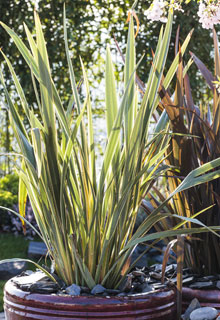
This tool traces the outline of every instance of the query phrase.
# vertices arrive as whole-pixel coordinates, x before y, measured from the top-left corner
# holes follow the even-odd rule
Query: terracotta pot
[[[220,290],[215,290],[207,289],[209,290],[202,289],[204,290],[197,289],[193,289],[185,287],[183,287],[182,294],[182,304],[183,310],[187,310],[186,309],[193,299],[196,298],[198,299],[201,305],[202,306],[204,307],[207,306],[216,308],[220,313]]]
[[[133,296],[121,297],[108,297],[79,296],[75,297],[54,295],[36,294],[22,291],[15,286],[10,279],[5,285],[4,298],[4,304],[6,319],[9,320],[22,320],[29,319],[46,320],[93,319],[99,320],[110,319],[118,320],[122,319],[131,320],[145,320],[149,319],[160,320],[176,320],[176,308],[175,301],[176,295],[173,290],[162,290],[151,293],[141,294]]]

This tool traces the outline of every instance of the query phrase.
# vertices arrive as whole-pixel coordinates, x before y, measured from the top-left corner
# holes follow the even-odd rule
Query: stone
[[[103,294],[105,292],[106,288],[105,289],[102,285],[98,284],[96,286],[95,285],[91,291],[91,294],[95,295],[99,294]]]
[[[217,281],[216,284],[216,286],[219,290],[220,288],[220,281]]]
[[[150,285],[146,282],[140,285],[141,291],[143,293],[149,292],[153,290],[152,286]]]
[[[19,286],[21,285],[25,285],[30,284],[30,285],[36,282],[44,279],[48,277],[42,271],[38,271],[31,274],[30,275],[17,277],[13,279],[13,282]]]
[[[155,264],[151,266],[150,269],[155,272],[161,272],[162,270],[162,264]]]
[[[53,293],[57,293],[59,289],[59,285],[48,278],[44,280],[38,281],[37,282],[30,285],[29,290],[30,292],[35,293],[49,294]]]
[[[216,319],[217,315],[218,315],[218,311],[214,308],[210,307],[203,307],[198,309],[197,309],[193,311],[192,312],[190,315],[190,320],[212,320]]]
[[[182,315],[182,320],[190,320],[190,315],[192,312],[193,311],[197,309],[201,308],[201,306],[197,298],[194,298],[186,310],[183,316]]]
[[[199,281],[195,282],[189,285],[190,288],[199,289],[204,289],[202,288],[210,289],[215,287],[212,281],[202,281],[198,282]]]
[[[116,295],[120,293],[120,290],[114,289],[105,289],[105,292],[110,295]]]
[[[90,294],[90,290],[91,291],[88,287],[82,286],[80,287],[81,291],[81,294]]]
[[[117,295],[117,296],[122,297],[126,296],[126,293],[122,292],[118,294]]]
[[[47,252],[47,248],[45,244],[42,242],[32,241],[29,243],[28,252],[28,256],[31,257],[39,257],[46,256]]]
[[[140,270],[136,270],[132,272],[132,275],[136,277],[138,277],[145,276],[144,272],[143,272]]]
[[[76,296],[80,295],[81,291],[81,290],[80,286],[79,286],[75,284],[70,285],[72,286],[68,286],[65,290],[65,292],[72,296]]]
[[[58,292],[57,291],[61,288],[60,287],[57,283],[53,281],[48,277],[42,271],[38,271],[36,272],[29,274],[31,275],[20,276],[13,278],[13,282],[21,289],[25,291],[39,293],[48,293],[46,294]]]
[[[34,271],[30,270],[26,270],[19,275],[21,276],[28,276],[34,273]]]
[[[150,272],[149,274],[151,278],[155,279],[156,280],[161,280],[162,277],[160,273],[154,272]]]
[[[165,274],[168,275],[169,274],[173,274],[176,270],[177,266],[175,264],[171,264],[167,266],[165,270]]]
[[[161,282],[156,283],[152,284],[153,291],[154,290],[156,290],[166,288],[166,285],[165,284],[161,284]]]
[[[0,266],[0,280],[9,280],[9,279],[18,275],[26,269],[26,265],[27,265],[25,261],[19,261],[15,262],[11,262],[1,263]]]
[[[182,282],[184,286],[185,285],[188,285],[192,283],[193,283],[193,282],[195,278],[192,276],[184,278]]]
[[[122,293],[123,291],[125,292],[129,292],[131,290],[132,286],[132,282],[133,276],[132,274],[128,274],[124,279],[119,286],[118,290],[119,289]]]

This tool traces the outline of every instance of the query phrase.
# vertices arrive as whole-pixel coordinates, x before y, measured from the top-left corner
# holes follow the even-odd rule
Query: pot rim
[[[113,301],[118,301],[118,303],[122,302],[126,303],[138,300],[142,300],[151,299],[152,297],[156,299],[158,295],[167,296],[165,295],[172,294],[176,291],[175,287],[168,287],[150,291],[144,293],[130,294],[123,296],[116,296],[111,295],[107,296],[89,295],[79,295],[73,296],[63,293],[65,294],[50,293],[52,294],[44,293],[36,293],[28,291],[24,291],[15,284],[13,280],[16,276],[7,281],[4,288],[4,291],[7,295],[7,290],[11,294],[15,296],[19,296],[19,298],[24,299],[32,300],[32,299],[46,302],[50,302],[51,298],[61,301],[65,301],[65,303],[72,303],[74,298],[76,304],[78,300],[80,304],[84,301],[87,301],[93,303],[94,300],[102,305],[102,302]]]

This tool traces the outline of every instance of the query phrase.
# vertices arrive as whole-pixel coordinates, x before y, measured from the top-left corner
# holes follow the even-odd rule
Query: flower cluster
[[[208,29],[213,28],[214,25],[220,23],[220,3],[218,2],[216,3],[205,0],[204,2],[202,1],[200,2],[199,7],[198,15],[200,19],[199,18],[200,23],[202,23],[203,28]]]
[[[166,1],[162,0],[154,0],[152,4],[149,9],[145,11],[145,14],[149,20],[154,21],[168,22],[167,21],[167,11],[166,7],[168,3]]]
[[[203,28],[204,28],[208,29],[213,28],[214,25],[220,23],[220,1],[218,0],[200,0],[199,5],[198,15],[199,17],[199,22],[202,23]],[[172,1],[168,2],[165,0],[154,0],[151,5],[149,9],[145,11],[145,14],[149,20],[153,21],[157,21],[166,22],[167,18],[168,10],[176,10],[183,11],[181,6],[182,0],[170,0]]]

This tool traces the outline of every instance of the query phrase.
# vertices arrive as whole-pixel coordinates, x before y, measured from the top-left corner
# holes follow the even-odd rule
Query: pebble
[[[95,295],[104,293],[106,289],[106,287],[105,289],[102,285],[98,284],[96,286],[95,285],[91,291],[91,294]]]
[[[210,307],[204,307],[197,309],[193,311],[190,315],[190,320],[212,320],[216,319],[217,315],[218,315],[218,311],[214,308]]]
[[[38,293],[47,294],[56,293],[59,289],[59,285],[48,278],[48,279],[37,281],[38,282],[31,284],[30,286],[26,285],[28,286],[26,287],[25,284],[23,289],[22,285],[21,287],[24,291],[25,289],[26,288],[28,289],[26,290],[34,293]]]
[[[201,282],[196,282],[189,285],[190,288],[199,289],[205,288],[207,289],[214,288],[214,285],[212,281],[201,281],[203,282],[199,281]]]
[[[220,288],[220,281],[217,281],[216,286],[219,290]]]
[[[151,292],[153,290],[152,286],[147,283],[145,283],[141,285],[142,293]]]
[[[201,308],[201,306],[197,298],[194,298],[186,310],[183,316],[182,317],[183,320],[190,320],[190,315],[192,312],[193,311],[197,309]]]
[[[65,290],[65,292],[72,296],[76,296],[80,295],[81,291],[81,290],[80,286],[79,286],[75,284],[70,285],[72,286],[68,286]]]

